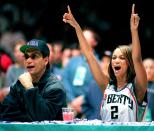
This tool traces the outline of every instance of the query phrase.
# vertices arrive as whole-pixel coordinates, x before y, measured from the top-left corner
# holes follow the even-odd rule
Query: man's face
[[[14,49],[14,54],[16,61],[22,64],[23,65],[24,60],[24,56],[22,52],[20,51],[20,47],[23,45],[18,44],[20,45],[16,45]]]
[[[46,66],[48,62],[48,57],[43,58],[42,53],[36,50],[29,50],[24,54],[25,58],[25,66],[27,70],[32,76],[32,77],[35,76],[39,76],[43,74],[46,68]]]
[[[148,60],[144,60],[143,63],[144,66],[146,71],[148,81],[154,81],[154,61],[151,59],[146,59]]]
[[[93,48],[95,48],[97,45],[97,41],[95,37],[94,32],[93,32],[89,30],[85,30],[84,29],[83,34],[85,37],[88,44]]]

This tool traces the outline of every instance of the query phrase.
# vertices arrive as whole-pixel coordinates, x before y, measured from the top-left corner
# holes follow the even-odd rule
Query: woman
[[[75,19],[72,14],[69,5],[68,8],[68,13],[65,13],[63,17],[63,22],[68,23],[73,27],[74,27],[80,44],[81,49],[87,60],[94,77],[97,83],[101,89],[104,94],[104,97],[102,105],[101,112],[102,120],[106,122],[106,121],[119,122],[127,122],[140,121],[138,113],[139,112],[139,108],[143,101],[147,87],[147,79],[145,70],[142,62],[140,42],[139,39],[138,30],[139,22],[139,18],[138,14],[135,13],[135,6],[133,3],[130,23],[132,39],[132,44],[130,49],[130,46],[124,45],[117,47],[113,52],[111,62],[109,68],[109,77],[105,75],[101,69],[101,68],[94,55],[92,50],[88,44],[87,43],[83,35],[82,30],[80,26]]]

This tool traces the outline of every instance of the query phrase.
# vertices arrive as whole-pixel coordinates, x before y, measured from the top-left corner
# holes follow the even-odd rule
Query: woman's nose
[[[119,62],[119,58],[116,58],[115,61],[117,64]]]

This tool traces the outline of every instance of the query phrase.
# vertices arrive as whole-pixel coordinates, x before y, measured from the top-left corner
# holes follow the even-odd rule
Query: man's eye
[[[28,59],[30,57],[28,56],[30,55],[26,54],[24,55],[25,59]]]
[[[33,54],[34,55],[31,55],[32,60],[33,59],[37,58],[37,55]]]
[[[31,58],[32,59],[36,59],[38,56],[35,54],[30,55],[26,54],[24,55],[25,59]]]

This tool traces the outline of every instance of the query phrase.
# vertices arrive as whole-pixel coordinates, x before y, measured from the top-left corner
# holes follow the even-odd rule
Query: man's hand
[[[78,96],[78,97],[74,99],[70,104],[69,102],[69,106],[75,110],[76,112],[80,113],[82,109],[81,108],[81,107],[83,103],[84,97],[82,96]]]
[[[30,74],[31,73],[25,72],[27,73],[24,73],[19,76],[19,80],[21,83],[25,88],[26,89],[28,89],[33,88],[32,79],[32,78]]]

